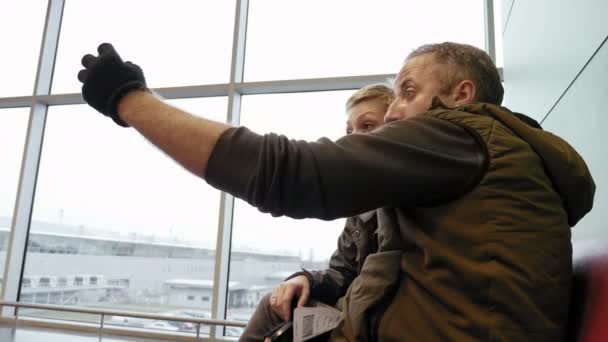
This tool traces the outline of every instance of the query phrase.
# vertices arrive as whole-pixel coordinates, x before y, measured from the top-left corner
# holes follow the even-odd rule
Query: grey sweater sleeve
[[[276,216],[286,215],[295,218],[318,218],[327,220],[354,215],[384,206],[407,206],[432,205],[460,196],[476,185],[485,172],[487,161],[486,147],[472,130],[445,120],[422,116],[394,122],[373,133],[348,135],[334,142],[324,137],[315,142],[296,141],[274,134],[258,135],[243,127],[229,129],[220,137],[210,157],[205,177],[209,184],[246,201],[260,210]]]

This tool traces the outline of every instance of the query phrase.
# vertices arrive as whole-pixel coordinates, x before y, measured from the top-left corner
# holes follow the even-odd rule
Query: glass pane
[[[24,302],[45,303],[177,315],[209,316],[211,311],[216,237],[218,222],[220,193],[172,161],[132,129],[119,128],[113,122],[83,105],[49,107],[29,239],[20,300]],[[194,113],[206,113],[213,120],[224,121],[228,100],[223,97],[170,101],[175,105]],[[126,319],[127,325],[155,328],[170,330],[193,330],[193,325],[178,325],[176,329],[172,322],[146,322]],[[109,319],[112,324],[119,324],[123,318]],[[195,300],[188,299],[193,292],[196,296]]]
[[[444,41],[453,41],[470,44],[484,48],[484,11],[482,2],[478,0],[455,1],[447,0],[417,1],[392,0],[364,1],[342,0],[313,0],[296,2],[276,0],[251,1],[248,20],[245,79],[250,81],[340,76],[351,75],[396,73],[408,53],[421,44]]]
[[[344,219],[325,221],[309,219],[297,220],[283,217],[277,218],[262,213],[242,200],[236,200],[234,214],[229,293],[227,315],[228,319],[247,321],[261,297],[288,276],[302,267],[318,269],[326,268],[330,257],[336,247],[337,239],[344,226]],[[353,91],[331,91],[333,92],[256,95],[243,97],[241,115],[241,124],[260,133],[274,132],[284,134],[290,138],[313,141],[323,136],[334,140],[344,135],[346,117],[344,104]],[[227,335],[240,335],[240,331],[234,329],[227,332]]]
[[[154,1],[136,1],[110,0],[96,2],[67,0],[65,6],[52,89],[53,93],[79,92],[81,87],[76,76],[81,67],[80,60],[85,53],[96,53],[97,46],[103,42],[111,42],[126,60],[130,60],[143,68],[149,86],[155,88],[162,87],[225,83],[229,81],[235,1],[214,1],[180,0],[168,2]]]
[[[3,272],[5,263],[11,225],[20,174],[24,144],[26,135],[29,113],[29,108],[15,108],[13,109],[0,109],[0,158],[2,166],[0,172],[0,207],[0,272]],[[0,286],[2,278],[0,276]]]
[[[503,67],[504,65],[503,35],[503,0],[493,0],[494,18],[495,43],[496,51],[496,67]]]
[[[2,54],[0,66],[0,97],[5,97],[31,95],[33,92],[41,42],[44,26],[47,4],[45,0],[22,0],[18,1],[0,1],[0,44],[2,44]]]

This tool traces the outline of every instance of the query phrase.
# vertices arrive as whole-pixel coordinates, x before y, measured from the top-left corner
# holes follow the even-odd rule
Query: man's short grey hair
[[[470,45],[451,42],[443,42],[443,43],[423,45],[416,49],[407,56],[406,62],[416,57],[427,54],[432,54],[436,62],[449,66],[441,71],[439,77],[441,84],[441,92],[444,94],[448,93],[463,80],[470,80],[474,82],[476,86],[476,101],[483,102],[499,105],[503,102],[504,91],[498,70],[489,55],[484,51],[476,47]]]

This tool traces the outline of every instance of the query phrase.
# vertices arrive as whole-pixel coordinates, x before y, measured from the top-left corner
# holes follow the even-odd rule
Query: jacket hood
[[[561,138],[553,134],[531,126],[517,116],[505,107],[484,103],[476,103],[463,106],[456,109],[471,113],[483,115],[490,115],[502,123],[523,140],[527,142],[542,159],[545,167],[545,171],[552,181],[554,187],[561,197],[563,205],[568,215],[568,223],[572,227],[585,215],[592,209],[595,190],[595,184],[586,163],[573,147]]]

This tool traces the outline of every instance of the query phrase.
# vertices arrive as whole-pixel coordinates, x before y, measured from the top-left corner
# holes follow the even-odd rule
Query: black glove
[[[83,99],[91,106],[103,114],[110,117],[119,125],[125,127],[129,127],[119,116],[117,112],[119,101],[132,90],[148,90],[142,69],[138,66],[130,62],[124,62],[110,43],[104,43],[98,46],[98,57],[88,54],[83,57],[81,63],[86,68],[78,73],[78,80],[83,83],[82,90]]]

